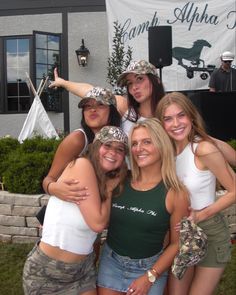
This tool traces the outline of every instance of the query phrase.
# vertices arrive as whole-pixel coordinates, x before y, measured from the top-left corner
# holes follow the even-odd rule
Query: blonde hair
[[[197,109],[188,97],[187,97],[183,94],[179,92],[173,92],[165,95],[160,101],[157,106],[156,112],[156,116],[159,118],[163,125],[164,121],[164,115],[167,108],[168,107],[173,104],[173,103],[178,105],[185,113],[187,117],[191,120],[192,124],[192,128],[190,133],[188,136],[188,140],[191,144],[200,140],[207,140],[212,142],[213,144],[213,141],[208,135],[205,130],[205,124],[203,119]]]
[[[162,179],[165,185],[168,189],[171,188],[176,191],[184,190],[183,184],[179,180],[176,174],[175,161],[174,153],[174,149],[169,137],[162,126],[160,121],[155,118],[143,120],[135,124],[133,128],[130,133],[129,140],[129,146],[130,158],[132,177],[135,182],[140,176],[140,169],[137,164],[133,157],[131,149],[132,141],[132,135],[135,130],[141,127],[145,127],[149,134],[153,144],[160,154],[162,163],[161,166],[161,171]]]

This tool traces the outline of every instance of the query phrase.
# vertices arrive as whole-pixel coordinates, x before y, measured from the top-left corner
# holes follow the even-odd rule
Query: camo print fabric
[[[23,287],[25,295],[44,295],[48,294],[63,295],[77,295],[83,292],[96,288],[96,270],[94,264],[94,260],[95,254],[93,253],[89,255],[86,259],[78,263],[66,263],[52,259],[44,254],[36,245],[28,255],[23,272]]]
[[[79,102],[78,107],[81,108],[91,99],[95,99],[96,101],[101,103],[105,105],[114,105],[116,108],[116,100],[114,94],[109,89],[103,88],[96,86],[98,87],[94,87],[88,92],[87,93],[83,99]]]
[[[181,279],[186,271],[187,267],[192,266],[198,263],[206,256],[207,250],[207,236],[200,227],[195,224],[191,221],[184,217],[181,222],[179,249],[180,249],[174,260],[172,267],[172,272],[176,278]]]
[[[138,74],[152,74],[156,76],[158,76],[157,74],[157,70],[154,65],[144,60],[139,60],[141,61],[132,61],[124,72],[118,77],[117,84],[118,86],[122,87],[126,85],[126,78],[127,74],[131,73]]]
[[[113,141],[123,143],[127,148],[128,142],[128,138],[124,131],[119,127],[111,126],[104,126],[100,131],[96,133],[94,140],[94,142],[98,140],[103,143],[109,142]]]

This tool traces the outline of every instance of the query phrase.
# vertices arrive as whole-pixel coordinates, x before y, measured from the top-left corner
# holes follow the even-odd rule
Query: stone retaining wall
[[[40,208],[47,203],[49,196],[44,194],[38,195],[32,195],[16,194],[10,193],[6,191],[0,191],[0,241],[4,242],[21,243],[34,243],[40,238],[41,232],[37,218],[35,217]],[[228,218],[230,231],[231,233],[235,233],[236,237],[236,203],[224,211],[225,216]],[[219,192],[216,197],[219,197],[223,192]]]
[[[44,194],[38,195],[32,195],[16,194],[10,193],[6,191],[0,191],[0,241],[4,242],[21,243],[35,243],[39,238],[41,234],[41,231],[39,227],[39,222],[35,216],[42,206],[47,203],[49,196]]]

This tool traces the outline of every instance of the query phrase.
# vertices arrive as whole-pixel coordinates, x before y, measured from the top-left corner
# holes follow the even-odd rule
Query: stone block
[[[12,209],[13,205],[11,204],[0,204],[0,214],[3,215],[11,215],[12,213]]]
[[[35,216],[40,209],[42,207],[30,206],[13,206],[12,213],[12,215],[23,216]]]
[[[0,215],[0,225],[11,226],[15,226],[19,227],[18,226],[22,227],[26,226],[25,219],[25,217],[16,216]]]
[[[33,236],[37,237],[38,235],[38,229],[36,228],[19,227],[9,226],[4,226],[0,225],[0,234],[18,235],[21,236]]]
[[[39,228],[40,225],[39,222],[36,217],[26,217],[26,221],[27,227],[32,227]]]

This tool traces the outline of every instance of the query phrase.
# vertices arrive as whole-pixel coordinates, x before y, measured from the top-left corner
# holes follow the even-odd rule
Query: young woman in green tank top
[[[130,133],[129,144],[130,158],[132,177],[126,181],[123,192],[117,197],[113,198],[107,239],[102,251],[99,265],[98,280],[98,291],[99,295],[137,294],[159,295],[163,294],[167,278],[167,272],[172,263],[174,258],[178,251],[178,241],[179,233],[174,230],[174,226],[184,217],[188,215],[188,195],[185,189],[176,176],[173,147],[168,136],[157,119],[147,119],[136,124]],[[165,235],[170,230],[170,244],[163,250]]]

